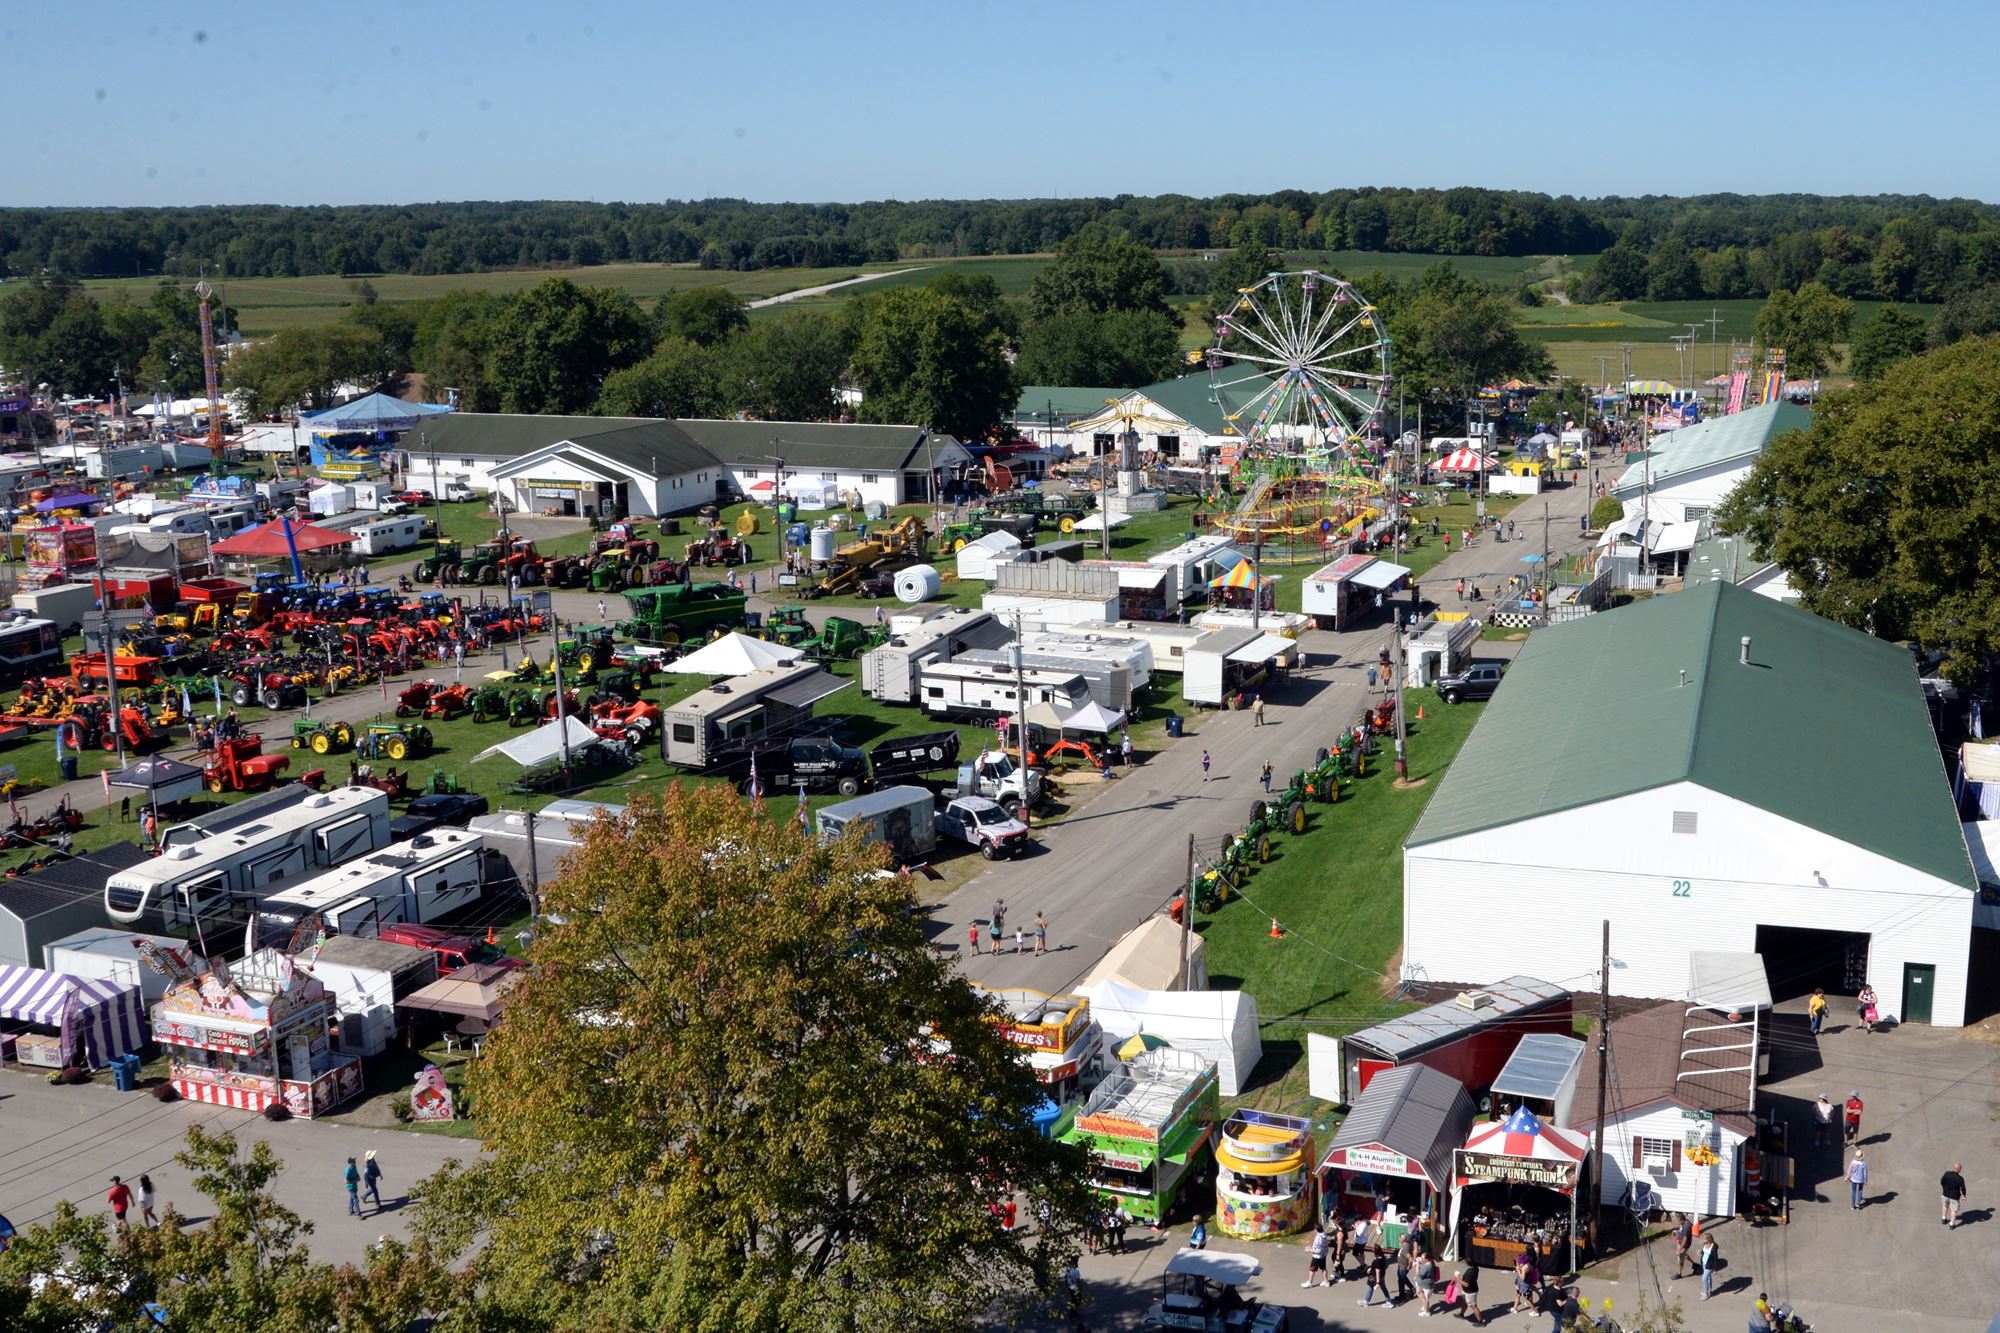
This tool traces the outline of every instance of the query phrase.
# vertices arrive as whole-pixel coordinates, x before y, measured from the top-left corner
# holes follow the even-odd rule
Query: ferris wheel
[[[1390,385],[1390,338],[1374,306],[1348,281],[1312,270],[1273,273],[1239,292],[1238,300],[1216,318],[1215,345],[1205,353],[1215,397],[1234,433],[1251,446],[1268,445],[1309,453],[1338,452],[1353,457],[1371,434],[1379,436],[1382,413]]]

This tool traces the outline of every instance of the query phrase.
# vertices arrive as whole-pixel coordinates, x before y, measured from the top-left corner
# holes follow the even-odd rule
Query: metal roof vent
[[[1750,636],[1746,635],[1741,638],[1740,645],[1740,664],[1747,666],[1751,665],[1751,652],[1752,640]]]
[[[1686,811],[1674,811],[1672,815],[1672,832],[1676,834],[1685,834],[1692,835],[1698,833],[1698,812]]]
[[[1495,1002],[1494,998],[1489,992],[1477,990],[1458,992],[1454,1000],[1459,1006],[1468,1010],[1477,1010],[1494,1006]]]

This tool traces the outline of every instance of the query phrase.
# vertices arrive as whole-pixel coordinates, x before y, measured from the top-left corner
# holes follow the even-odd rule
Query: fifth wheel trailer
[[[1087,687],[1089,699],[1108,709],[1129,712],[1133,706],[1134,672],[1126,662],[1102,656],[1074,656],[1022,651],[1021,658],[1022,667],[1034,671],[1069,673],[1080,677]],[[975,666],[1011,678],[1013,649],[970,650],[952,659],[953,663]]]
[[[952,608],[926,619],[912,629],[897,629],[890,640],[863,655],[859,676],[865,696],[889,702],[914,703],[918,696],[918,681],[922,668],[930,662],[947,660],[965,649],[998,647],[1012,640],[1012,629],[988,612],[966,608]]]
[[[765,735],[781,735],[799,728],[811,719],[813,704],[845,687],[847,682],[805,662],[791,662],[758,669],[693,694],[664,710],[662,722],[663,757],[668,763],[703,770],[729,758],[729,751],[738,744]]]
[[[397,843],[285,889],[258,903],[245,952],[291,937],[300,924],[316,916],[329,934],[376,936],[383,926],[397,923],[428,924],[481,900],[486,882],[484,841],[478,834],[450,829],[435,829],[404,843]]]
[[[1089,688],[1082,676],[1072,672],[1022,668],[1018,680],[1025,690],[1025,700],[1017,697],[1017,675],[1011,668],[959,663],[931,663],[922,670],[922,706],[928,712],[952,716],[1004,716],[1038,703],[1048,702],[1060,712],[1072,712],[1092,700]]]

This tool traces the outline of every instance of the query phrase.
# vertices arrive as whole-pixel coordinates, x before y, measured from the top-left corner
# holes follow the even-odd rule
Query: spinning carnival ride
[[[1371,504],[1392,482],[1384,463],[1383,410],[1391,384],[1390,338],[1375,308],[1349,281],[1312,270],[1273,273],[1239,292],[1237,301],[1216,319],[1216,344],[1204,353],[1215,398],[1242,447],[1241,465],[1267,478],[1247,508],[1214,518],[1217,527],[1240,539],[1262,533],[1295,539],[1316,531],[1325,541],[1380,512]]]

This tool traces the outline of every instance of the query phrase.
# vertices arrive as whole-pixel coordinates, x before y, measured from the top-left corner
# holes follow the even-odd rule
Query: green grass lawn
[[[1303,1050],[1307,1031],[1342,1035],[1419,1006],[1394,999],[1389,981],[1401,941],[1401,845],[1481,712],[1481,705],[1444,706],[1432,691],[1412,689],[1404,697],[1413,719],[1420,704],[1427,717],[1410,723],[1408,749],[1410,777],[1423,785],[1400,789],[1395,785],[1389,744],[1370,760],[1369,775],[1349,784],[1336,804],[1310,806],[1312,823],[1303,838],[1281,837],[1272,861],[1251,873],[1243,896],[1196,923],[1207,945],[1211,986],[1248,990],[1257,1000],[1265,1052],[1242,1101],[1269,1109],[1309,1108]],[[1278,941],[1268,937],[1273,916],[1286,934]]]

